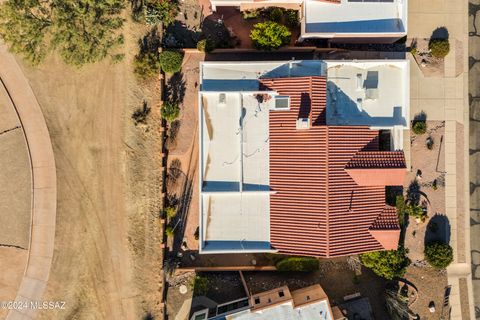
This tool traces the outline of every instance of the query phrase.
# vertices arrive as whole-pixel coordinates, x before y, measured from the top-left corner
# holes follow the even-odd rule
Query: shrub
[[[448,39],[431,39],[429,43],[429,49],[432,55],[433,56],[437,58],[443,58],[449,53],[450,47]]]
[[[427,126],[425,121],[414,121],[412,130],[415,134],[420,135],[425,133],[427,129]]]
[[[178,104],[176,104],[169,102],[165,102],[162,107],[161,110],[161,115],[163,119],[169,122],[171,122],[178,118],[180,111]]]
[[[377,275],[390,280],[396,277],[402,277],[405,273],[410,261],[406,255],[406,251],[404,248],[400,248],[397,250],[379,251],[367,253],[360,255],[360,259],[362,263],[365,267],[369,268]]]
[[[191,284],[191,288],[193,291],[195,296],[196,295],[204,295],[208,292],[210,284],[208,278],[202,276],[196,275]]]
[[[212,51],[215,47],[215,45],[212,40],[208,39],[203,39],[197,42],[197,49],[200,51],[208,53]]]
[[[298,15],[298,11],[290,9],[286,11],[285,16],[285,22],[288,27],[293,28],[297,27],[299,24],[300,23]]]
[[[258,18],[260,14],[260,10],[258,9],[255,9],[251,10],[246,10],[242,12],[243,19],[247,20],[252,19]]]
[[[319,269],[319,264],[318,260],[314,258],[304,257],[289,257],[283,259],[276,263],[276,267],[278,271],[294,271],[309,272],[314,271]]]
[[[145,4],[144,9],[145,20],[147,24],[152,25],[163,23],[165,28],[174,22],[179,10],[179,3],[175,0],[147,0]]]
[[[256,49],[264,50],[268,50],[277,49],[284,45],[288,44],[290,42],[291,34],[287,27],[271,21],[260,23],[255,24],[252,29],[250,35],[253,44]]]
[[[404,195],[399,195],[396,197],[396,201],[395,204],[397,212],[399,223],[399,224],[403,229],[403,227],[405,223],[405,200],[403,196]]]
[[[428,218],[426,211],[423,210],[423,208],[417,205],[411,204],[410,204],[405,207],[405,211],[408,215],[417,219],[420,219],[422,223],[423,222]]]
[[[439,269],[443,269],[447,267],[453,260],[453,251],[451,247],[447,244],[439,242],[433,242],[426,245],[424,253],[426,259],[434,268]]]
[[[132,119],[134,120],[134,124],[136,125],[141,124],[139,123],[145,124],[148,116],[150,112],[150,108],[146,102],[143,103],[143,108],[137,109],[132,115]]]
[[[137,76],[139,78],[144,80],[158,75],[160,71],[160,58],[158,53],[148,53],[144,54],[139,54],[135,56],[134,61],[134,72]]]
[[[183,58],[183,54],[179,52],[175,51],[164,51],[160,53],[160,60],[159,58],[161,69],[166,73],[175,73],[180,71],[182,66]]]
[[[170,207],[166,207],[164,210],[166,217],[170,218],[174,218],[176,216],[177,212],[176,208],[173,206],[168,206]]]
[[[281,22],[282,18],[284,13],[282,9],[277,7],[273,7],[275,8],[272,8],[269,14],[269,17],[271,21],[277,22]]]
[[[165,229],[165,233],[167,237],[171,237],[174,236],[174,230],[172,226],[167,226]]]

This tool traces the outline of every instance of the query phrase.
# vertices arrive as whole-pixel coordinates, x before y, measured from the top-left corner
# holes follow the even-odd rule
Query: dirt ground
[[[418,298],[410,307],[414,313],[418,314],[422,320],[427,320],[440,319],[442,310],[444,290],[447,285],[447,280],[446,273],[438,271],[429,266],[417,267],[413,265],[408,267],[405,277],[407,279],[415,285],[418,290]],[[430,301],[433,301],[435,305],[436,310],[433,314],[428,309]]]
[[[116,64],[106,61],[78,69],[65,66],[57,55],[52,55],[36,68],[22,65],[42,108],[52,140],[57,169],[58,199],[54,259],[44,300],[66,301],[66,310],[42,311],[39,319],[138,319],[147,315],[153,318],[163,319],[160,308],[161,292],[161,230],[158,218],[161,206],[161,139],[158,103],[160,92],[154,83],[140,86],[134,78],[131,65],[133,55],[138,52],[137,41],[147,30],[139,25],[127,21],[124,30],[126,43],[124,49],[126,56],[123,62]],[[144,100],[151,109],[146,125],[134,126],[131,116],[135,110],[141,107]]]
[[[2,83],[0,82],[0,179],[1,182],[0,187],[0,246],[13,246],[25,249],[28,249],[30,232],[31,218],[31,168],[27,146],[20,122],[13,106]]]
[[[420,67],[421,72],[427,77],[438,77],[440,78],[444,76],[444,59],[435,58],[429,54],[429,50],[428,45],[430,39],[415,39],[414,43],[416,50],[412,53],[417,63]]]
[[[0,270],[3,270],[0,273],[0,301],[12,301],[16,298],[17,291],[23,277],[24,271],[28,257],[28,251],[22,249],[11,247],[0,247]],[[8,312],[8,310],[0,308],[0,319],[4,319]]]
[[[428,219],[424,222],[418,222],[410,218],[405,236],[405,247],[409,249],[409,256],[412,261],[423,260],[423,256],[424,244],[428,237],[434,236],[434,233],[446,233],[445,237],[448,239],[450,231],[448,221],[445,215],[445,190],[444,183],[445,179],[444,132],[444,122],[434,121],[427,121],[427,132],[422,135],[415,135],[412,131],[411,158],[412,170],[407,175],[404,187],[406,194],[411,187],[420,169],[422,177],[417,177],[418,187],[422,195],[420,198],[420,203],[425,203],[428,209]],[[433,147],[430,151],[426,146],[426,140],[430,136],[434,142]],[[433,180],[437,180],[437,189],[433,190]],[[437,224],[437,230],[432,227],[432,223]]]
[[[197,141],[198,121],[199,62],[204,60],[204,54],[192,54],[186,53],[180,77],[182,81],[172,81],[170,77],[166,80],[167,88],[176,87],[178,91],[183,93],[179,95],[181,108],[181,115],[174,125],[178,128],[173,139],[172,129],[169,130],[168,151],[168,164],[167,168],[171,168],[172,161],[180,161],[181,164],[179,177],[175,183],[167,183],[167,194],[176,198],[179,202],[178,207],[180,212],[176,218],[175,225],[178,220],[181,220],[177,227],[180,232],[176,232],[176,237],[180,237],[179,241],[185,242],[187,250],[198,250],[198,242],[195,238],[194,235],[199,223],[198,200],[198,145]]]

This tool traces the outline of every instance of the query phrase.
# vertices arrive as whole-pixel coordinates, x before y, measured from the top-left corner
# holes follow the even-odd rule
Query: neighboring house
[[[403,151],[403,131],[409,129],[409,62],[402,60],[380,60],[374,61],[207,62],[200,65],[199,117],[200,161],[200,253],[274,252],[323,257],[333,257],[386,249],[396,249],[400,232],[395,208],[385,205],[385,186],[402,186],[406,170],[406,163]]]
[[[228,320],[313,320],[337,320],[346,319],[337,307],[331,308],[329,299],[319,284],[290,292],[288,287],[284,286],[276,289],[254,295],[250,297],[217,306],[214,310],[204,309],[196,312],[191,316],[191,320],[223,319]]]
[[[408,13],[407,0],[305,0],[281,1],[265,0],[267,1],[243,0],[211,0],[213,11],[222,6],[238,6],[242,11],[266,7],[279,7],[298,10],[301,23],[300,41],[310,38],[322,38],[346,42],[371,42],[388,43],[393,42],[407,35],[407,19]]]

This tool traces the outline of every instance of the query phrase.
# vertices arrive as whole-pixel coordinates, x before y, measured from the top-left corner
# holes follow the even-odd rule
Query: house
[[[306,39],[317,38],[327,39],[338,42],[346,42],[391,43],[407,35],[407,21],[408,13],[407,0],[298,0],[286,1],[266,0],[262,1],[252,0],[211,0],[211,4],[214,11],[223,6],[231,6],[238,7],[242,11],[268,7],[279,7],[298,11],[301,24],[300,42]]]
[[[236,320],[269,320],[273,319],[282,320],[312,320],[316,319],[329,320],[337,320],[346,319],[341,312],[338,307],[331,307],[327,296],[321,286],[317,284],[312,286],[292,291],[289,290],[288,285],[268,291],[253,295],[239,301],[234,301],[217,306],[214,310],[205,309],[195,312],[190,319],[195,320],[217,319]]]
[[[199,141],[200,145],[199,178],[200,193],[199,250],[201,254],[216,253],[274,252],[321,257],[334,257],[386,249],[396,249],[400,232],[395,208],[385,205],[386,186],[402,186],[407,167],[403,147],[403,132],[409,128],[409,62],[402,60],[380,60],[376,61],[298,61],[276,62],[203,62],[200,67],[199,116]]]

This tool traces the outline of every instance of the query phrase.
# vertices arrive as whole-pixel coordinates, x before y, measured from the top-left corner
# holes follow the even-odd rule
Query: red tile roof
[[[406,168],[404,153],[401,151],[360,151],[355,154],[351,160],[347,163],[346,168]]]
[[[359,186],[345,170],[347,165],[359,151],[378,151],[378,131],[359,126],[327,126],[325,120],[326,96],[326,77],[297,77],[299,78],[261,79],[263,87],[291,97],[290,111],[270,111],[270,186],[276,193],[271,195],[270,201],[271,245],[282,253],[328,257],[338,256],[385,249],[377,236],[371,234],[370,228],[385,209],[385,186]],[[309,130],[296,130],[296,121],[299,115],[312,113],[313,125]]]

